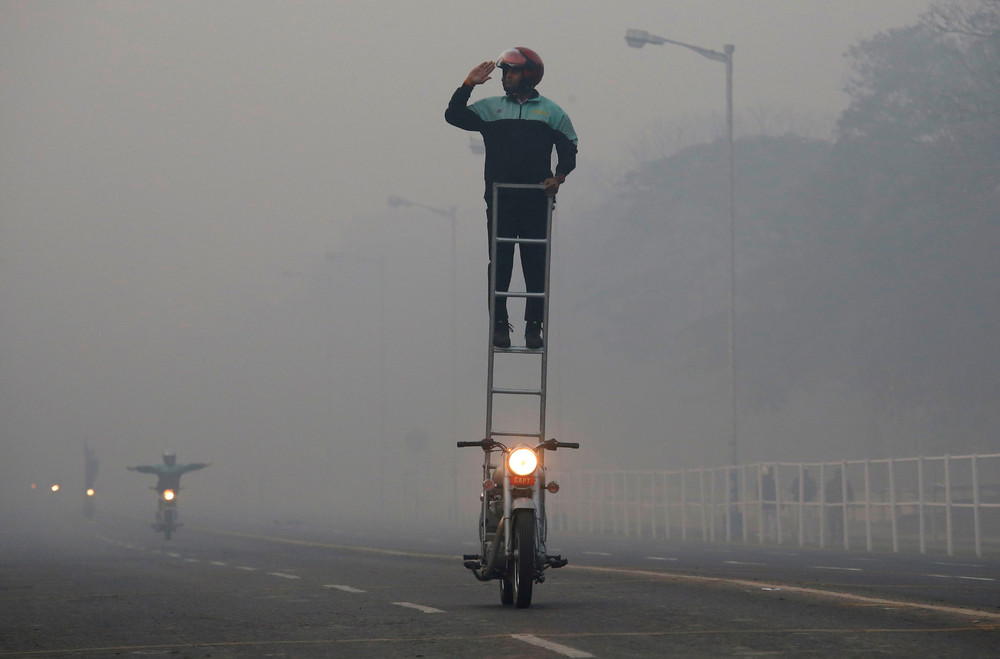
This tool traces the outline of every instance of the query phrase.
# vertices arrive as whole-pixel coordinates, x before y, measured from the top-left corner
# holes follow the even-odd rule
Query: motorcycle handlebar
[[[478,447],[484,450],[488,450],[495,446],[496,442],[487,438],[479,441],[458,441],[456,445],[459,447]]]

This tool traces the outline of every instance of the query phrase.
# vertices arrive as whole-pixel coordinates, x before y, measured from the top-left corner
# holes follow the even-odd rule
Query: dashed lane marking
[[[577,659],[583,659],[595,656],[590,653],[562,644],[553,642],[530,634],[514,634],[511,638],[552,651],[566,657]]]
[[[293,580],[300,579],[300,577],[296,575],[280,572],[269,572],[266,574],[273,576],[281,578]]]
[[[763,566],[767,563],[756,562],[740,561],[732,560],[728,560],[723,562],[726,564],[736,565],[755,566]]]
[[[351,593],[364,593],[367,591],[364,590],[345,585],[331,584],[324,584],[324,588],[340,590],[341,591]]]
[[[860,568],[853,567],[833,566],[813,566],[813,569],[823,570],[827,570],[848,571],[859,572],[864,571]]]
[[[709,577],[668,572],[658,572],[638,569],[585,566],[576,565],[565,568],[574,571],[584,571],[647,576],[654,579],[692,583],[715,584],[726,584],[757,589],[771,587],[775,590],[781,590],[784,594],[794,593],[834,600],[928,611],[975,618],[979,620],[988,620],[994,623],[1000,622],[1000,614],[961,606],[951,606],[858,595],[851,593],[777,583],[772,584],[759,580],[738,579],[718,577]]]
[[[227,563],[220,561],[210,561],[210,564],[223,567],[227,566]]]
[[[596,556],[612,556],[612,554],[608,552],[584,551],[586,552],[581,552],[585,555]]]
[[[403,607],[410,608],[429,614],[434,613],[444,613],[443,610],[428,606],[407,602],[393,602],[393,604]]]
[[[675,562],[679,560],[678,558],[669,557],[649,556],[644,557],[646,560],[663,561],[668,561]]]
[[[247,566],[236,566],[235,569],[246,571],[257,571],[258,568]]]

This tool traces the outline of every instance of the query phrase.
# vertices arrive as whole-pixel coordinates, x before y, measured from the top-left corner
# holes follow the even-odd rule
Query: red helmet
[[[544,72],[544,65],[540,56],[534,50],[524,47],[515,47],[502,52],[495,65],[502,69],[510,68],[523,70],[523,84],[529,88],[535,87],[542,79]]]

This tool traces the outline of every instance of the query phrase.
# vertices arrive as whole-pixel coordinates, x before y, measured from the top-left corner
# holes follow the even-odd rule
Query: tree
[[[907,190],[960,190],[971,193],[996,190],[1000,183],[1000,0],[980,0],[972,5],[953,3],[927,12],[917,25],[884,32],[849,49],[854,76],[846,89],[852,101],[838,123],[839,144],[846,149],[865,152],[864,160],[879,168],[888,161],[909,163],[909,167],[897,168],[897,179],[889,183],[900,184]]]

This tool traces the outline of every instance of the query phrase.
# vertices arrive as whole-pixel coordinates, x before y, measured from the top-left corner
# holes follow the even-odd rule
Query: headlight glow
[[[173,490],[168,489],[163,491],[163,497],[166,501],[170,501],[175,498],[175,494]]]
[[[86,490],[86,496],[91,497],[95,496],[95,490],[92,488]]]
[[[531,449],[525,448],[518,448],[511,453],[508,462],[508,466],[515,474],[523,476],[531,474],[534,472],[537,466],[537,456]]]

